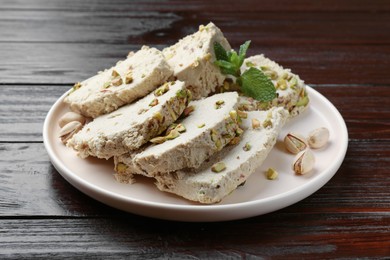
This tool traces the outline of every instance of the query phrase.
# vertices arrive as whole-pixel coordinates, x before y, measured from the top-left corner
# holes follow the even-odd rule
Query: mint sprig
[[[239,53],[233,50],[231,51],[226,51],[220,43],[216,42],[214,45],[214,50],[216,58],[215,64],[219,67],[222,73],[228,75],[233,75],[236,79],[237,84],[240,86],[240,90],[246,95],[260,101],[269,101],[273,100],[276,96],[276,90],[272,82],[261,70],[252,67],[243,73],[242,74],[240,69],[245,59],[247,51],[250,45],[250,41],[246,41],[243,45],[240,46]]]

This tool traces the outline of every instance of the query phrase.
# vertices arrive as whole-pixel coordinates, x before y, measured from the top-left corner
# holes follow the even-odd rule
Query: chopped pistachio
[[[245,131],[240,128],[237,128],[236,133],[237,136],[241,136],[243,133]]]
[[[218,139],[218,132],[216,130],[212,129],[211,132],[211,138],[213,142],[216,142]]]
[[[229,90],[230,88],[230,83],[228,81],[224,81],[223,85],[223,89],[225,90]]]
[[[200,124],[196,127],[200,128],[203,128],[205,125],[205,123],[201,123],[203,124]]]
[[[127,168],[129,167],[123,163],[119,163],[117,164],[115,169],[117,173],[125,173]]]
[[[180,136],[180,134],[178,130],[177,129],[173,129],[165,138],[168,140],[172,140]]]
[[[218,140],[215,142],[216,147],[218,151],[222,149],[222,143],[220,139],[216,139]]]
[[[255,67],[256,65],[252,62],[248,61],[244,64],[248,67]]]
[[[281,76],[282,79],[288,79],[289,75],[287,72],[283,72],[283,74]]]
[[[215,105],[215,109],[220,109],[225,102],[226,101],[221,100],[217,100],[219,101],[216,101]]]
[[[278,75],[276,71],[270,70],[268,70],[263,73],[272,80],[276,80],[278,77]]]
[[[180,98],[186,98],[188,93],[186,92],[188,91],[181,89],[183,90],[179,90],[176,92],[176,96]]]
[[[271,180],[275,180],[278,176],[278,172],[274,169],[272,168],[268,168],[267,172],[266,170],[266,175],[267,179]]]
[[[80,82],[78,82],[74,84],[73,89],[76,90],[78,89],[82,86]]]
[[[171,131],[177,127],[179,125],[175,123],[174,123],[172,124],[167,128],[165,132],[167,136],[169,134],[170,132]]]
[[[266,128],[269,126],[272,127],[273,125],[271,120],[270,119],[266,119],[263,123],[263,127]]]
[[[233,110],[229,112],[229,114],[231,118],[234,122],[237,122],[238,117],[237,112],[236,110]]]
[[[115,70],[113,70],[111,76],[114,78],[118,77],[121,75]]]
[[[278,80],[276,85],[278,89],[285,90],[287,89],[287,83],[285,79],[282,78]]]
[[[147,75],[143,74],[142,73],[141,78],[145,78],[146,76]]]
[[[113,86],[118,86],[122,85],[123,81],[121,77],[117,77],[113,79],[111,83],[112,83]]]
[[[305,106],[309,103],[309,99],[306,95],[305,97],[299,99],[297,103],[296,104],[297,107],[304,106]]]
[[[212,56],[211,53],[207,53],[204,57],[205,62],[206,61],[209,61],[210,60]]]
[[[184,116],[187,116],[195,110],[195,107],[193,106],[189,106],[185,108],[183,112]]]
[[[218,173],[226,169],[226,166],[224,162],[217,162],[219,163],[214,163],[216,164],[212,165],[211,170],[214,172]]]
[[[159,122],[162,122],[164,118],[160,112],[156,112],[153,116],[153,118],[157,119]]]
[[[184,125],[180,123],[181,124],[179,124],[174,128],[180,133],[182,133],[186,131],[186,129]]]
[[[164,94],[169,91],[169,85],[166,83],[164,84],[160,87],[154,91],[154,95],[156,96],[160,96]]]
[[[239,143],[241,140],[241,138],[237,136],[235,137],[231,140],[229,144],[231,145],[235,145]]]
[[[125,79],[125,84],[129,84],[133,82],[133,75],[131,71],[130,71],[126,74]]]
[[[259,67],[261,68],[260,69],[263,71],[265,71],[270,69],[269,66],[263,65]]]
[[[156,137],[150,140],[151,143],[158,144],[164,143],[166,141],[166,137],[160,136],[158,137]]]
[[[252,128],[255,129],[260,128],[260,121],[254,118],[252,120]]]
[[[149,106],[153,106],[151,107],[155,106],[159,103],[157,98],[153,99],[150,103]]]
[[[249,151],[251,148],[251,146],[249,142],[248,142],[244,145],[243,150],[245,151]]]
[[[289,81],[290,88],[295,89],[296,86],[298,82],[296,77],[292,77]]]
[[[104,90],[105,89],[110,87],[111,85],[111,83],[109,82],[105,82],[103,85]]]
[[[248,116],[249,115],[245,112],[240,110],[237,110],[237,113],[240,118],[242,118],[246,119]]]

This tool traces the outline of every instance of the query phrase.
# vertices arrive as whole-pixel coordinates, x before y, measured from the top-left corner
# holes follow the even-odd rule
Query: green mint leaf
[[[222,60],[219,60],[215,61],[215,64],[220,67],[221,72],[224,74],[228,74],[236,76],[240,76],[238,75],[237,74],[237,70],[235,66],[231,63],[227,61]]]
[[[241,87],[241,91],[246,95],[260,101],[269,101],[273,100],[276,96],[276,90],[271,80],[261,71],[255,68],[251,67],[241,75],[237,82]]]
[[[233,50],[230,56],[230,61],[236,68],[237,69],[241,68],[240,67],[240,58],[236,52],[234,51]]]
[[[216,60],[230,61],[229,60],[227,52],[221,44],[217,42],[215,42],[214,45],[214,50],[216,58]]]
[[[247,51],[251,42],[250,40],[248,41],[247,41],[242,45],[240,47],[239,52],[240,62],[239,66],[241,67],[242,63],[243,64],[246,54]]]

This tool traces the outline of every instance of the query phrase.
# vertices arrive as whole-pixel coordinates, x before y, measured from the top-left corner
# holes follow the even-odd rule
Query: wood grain
[[[97,0],[2,0],[0,6],[0,259],[109,259],[113,258],[150,259],[269,259],[387,259],[390,255],[390,159],[390,108],[387,104],[390,96],[390,3],[386,0],[359,1],[319,0],[234,1],[230,0],[199,1],[162,0],[113,1]],[[334,104],[346,121],[350,140],[345,160],[333,178],[317,192],[296,204],[272,213],[244,220],[219,223],[185,223],[157,220],[126,213],[104,205],[84,195],[64,180],[51,164],[42,142],[42,123],[50,107],[73,83],[87,78],[125,58],[129,51],[136,50],[145,44],[162,49],[188,34],[196,31],[199,24],[215,21],[236,50],[245,40],[252,40],[249,55],[262,53],[296,73]]]

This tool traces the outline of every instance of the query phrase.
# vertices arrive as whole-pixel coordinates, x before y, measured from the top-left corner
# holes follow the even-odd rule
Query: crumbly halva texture
[[[242,73],[251,67],[257,68],[270,78],[276,88],[277,96],[275,99],[270,102],[261,102],[249,97],[243,96],[240,97],[240,103],[239,108],[246,111],[261,110],[265,110],[276,106],[283,107],[289,111],[291,118],[298,115],[305,110],[308,105],[309,101],[304,82],[298,75],[292,73],[290,69],[285,69],[280,65],[261,54],[247,58],[244,62],[241,68]]]
[[[244,183],[247,179],[263,162],[273,147],[281,130],[289,115],[288,111],[283,108],[278,107],[265,111],[256,111],[248,112],[248,118],[243,120],[243,126],[245,130],[239,143],[233,146],[227,146],[218,153],[213,155],[210,159],[195,170],[181,170],[167,174],[160,174],[156,176],[156,185],[160,190],[176,194],[190,200],[202,203],[209,204],[220,202],[225,197],[234,191],[240,184]],[[262,122],[261,127],[253,129],[250,121],[254,118]],[[223,161],[223,169],[220,171],[213,171],[213,166]],[[250,149],[245,149],[246,144],[250,144]],[[263,122],[270,122],[265,124]]]
[[[173,72],[160,51],[154,48],[145,47],[135,53],[130,53],[127,59],[118,62],[115,66],[100,73],[80,83],[76,84],[63,101],[69,105],[70,109],[85,116],[95,118],[100,115],[108,113],[113,111],[124,105],[128,104],[139,98],[146,96],[158,86],[167,81],[170,76],[172,76]]]
[[[226,77],[214,63],[216,59],[214,51],[214,43],[219,42],[225,49],[230,50],[231,48],[227,40],[219,28],[212,23],[210,23],[205,26],[201,25],[196,33],[189,35],[182,39],[174,45],[164,49],[163,53],[166,58],[168,63],[173,69],[175,78],[184,81],[193,94],[194,99],[197,99],[208,96],[208,94],[214,92],[217,86],[222,85]]]
[[[132,150],[138,149],[142,145],[161,133],[179,117],[188,104],[190,97],[189,90],[186,89],[184,83],[180,81],[168,82],[160,87],[169,89],[161,95],[155,93],[158,89],[137,102],[122,107],[115,111],[96,118],[92,121],[84,126],[82,130],[76,134],[68,141],[67,145],[77,151],[79,156],[83,158],[90,156],[107,159],[113,156],[120,155]]]
[[[152,177],[159,173],[171,172],[185,168],[197,168],[209,157],[219,151],[229,143],[235,137],[239,127],[238,120],[230,116],[230,112],[235,110],[238,102],[238,95],[235,91],[229,93],[217,94],[204,99],[190,102],[189,106],[193,107],[194,111],[182,120],[178,122],[185,130],[172,140],[168,140],[160,144],[154,144],[147,147],[143,150],[115,157],[115,163],[116,177],[120,182],[133,183],[133,174],[141,174],[148,177]]]

